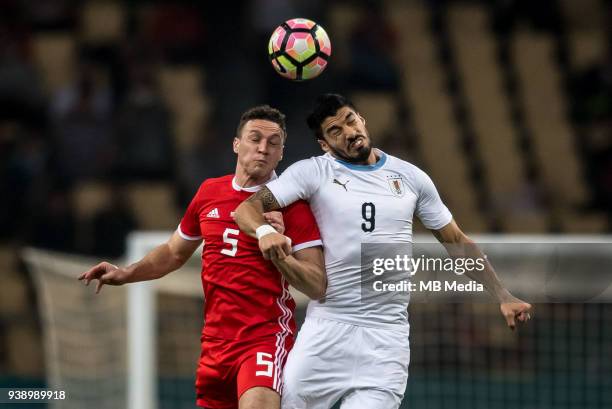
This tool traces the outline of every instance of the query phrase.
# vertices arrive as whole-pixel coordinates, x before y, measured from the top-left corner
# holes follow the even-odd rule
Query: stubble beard
[[[371,143],[369,143],[360,147],[357,151],[358,155],[353,157],[345,154],[339,151],[333,147],[329,145],[332,155],[345,162],[353,164],[364,164],[370,156],[372,148]],[[370,142],[367,138],[368,142]]]

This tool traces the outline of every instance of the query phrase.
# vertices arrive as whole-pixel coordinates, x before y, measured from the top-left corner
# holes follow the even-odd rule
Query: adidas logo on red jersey
[[[208,213],[206,217],[211,218],[220,218],[219,212],[217,208],[214,208]]]

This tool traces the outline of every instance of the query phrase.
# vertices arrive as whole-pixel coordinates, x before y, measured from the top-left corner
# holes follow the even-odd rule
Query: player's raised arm
[[[235,220],[241,230],[252,237],[257,237],[256,232],[257,228],[266,223],[266,221],[263,214],[281,208],[279,204],[274,196],[268,188],[264,186],[262,189],[255,193],[237,207],[235,211]]]
[[[84,281],[87,286],[93,280],[98,280],[96,290],[98,294],[104,284],[119,286],[128,283],[151,280],[160,278],[184,265],[201,243],[201,240],[184,240],[177,230],[167,242],[155,248],[139,261],[126,267],[119,267],[107,262],[103,262],[93,267],[79,276],[78,280]]]
[[[273,256],[271,260],[278,269],[292,286],[312,299],[319,299],[325,297],[327,286],[327,278],[325,268],[325,263],[321,245],[300,250],[282,259]]]
[[[434,235],[445,247],[451,256],[462,256],[473,259],[479,259],[484,260],[484,269],[480,270],[476,269],[466,271],[466,275],[482,284],[487,290],[500,304],[500,309],[510,329],[514,330],[517,321],[524,322],[530,319],[530,315],[531,305],[513,296],[503,285],[499,279],[493,268],[480,249],[459,227],[455,221],[452,219],[450,223],[438,230],[431,230]]]
[[[260,248],[265,259],[277,258],[282,259],[291,253],[291,247],[287,237],[279,233],[265,220],[264,213],[279,209],[280,206],[275,197],[267,187],[263,188],[243,202],[236,209],[234,215],[235,220],[241,230],[247,234],[258,239]]]
[[[284,209],[284,214],[280,212],[271,212],[265,214],[267,220],[275,226],[274,219],[269,216],[277,216],[276,225],[284,225],[285,219],[287,223],[284,233],[294,241],[293,254],[280,255],[280,258],[275,253],[271,253],[271,260],[287,281],[292,286],[312,299],[319,299],[325,296],[327,288],[327,277],[320,233],[315,218],[306,202],[298,202]]]

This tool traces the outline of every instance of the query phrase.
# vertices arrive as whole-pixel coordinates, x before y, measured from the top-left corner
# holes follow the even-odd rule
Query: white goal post
[[[127,319],[128,333],[128,409],[148,408],[157,409],[157,405],[156,364],[157,359],[155,351],[156,343],[155,335],[156,315],[156,307],[154,289],[155,282],[140,282],[128,286]],[[136,232],[129,235],[127,244],[126,263],[130,264],[139,260],[153,248],[167,240],[171,236],[165,232]]]

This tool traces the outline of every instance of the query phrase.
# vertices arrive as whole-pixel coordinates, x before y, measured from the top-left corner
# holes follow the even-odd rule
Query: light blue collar
[[[369,165],[360,165],[346,162],[339,159],[335,158],[335,161],[343,165],[352,170],[363,171],[372,171],[380,169],[386,162],[387,156],[383,151],[377,150],[380,155],[379,159],[375,164]]]

